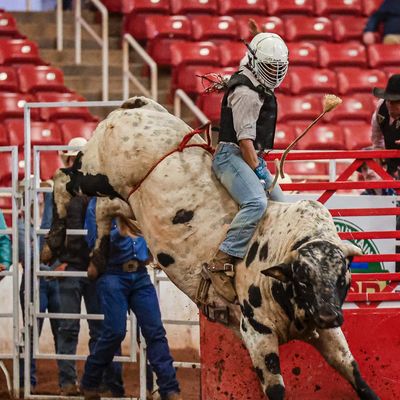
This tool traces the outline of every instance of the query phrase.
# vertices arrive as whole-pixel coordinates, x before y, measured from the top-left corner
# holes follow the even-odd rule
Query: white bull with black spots
[[[190,148],[170,154],[151,172],[130,197],[130,191],[164,155],[176,148],[190,127],[153,101],[142,97],[129,99],[120,109],[111,113],[99,126],[72,168],[59,171],[55,178],[55,212],[44,255],[47,260],[59,252],[65,236],[65,208],[72,195],[82,193],[115,197],[128,201],[139,226],[155,259],[175,285],[195,301],[203,263],[208,261],[216,252],[230,222],[237,211],[237,206],[211,172],[211,155],[202,149]],[[341,242],[329,212],[319,202],[301,201],[295,204],[271,202],[251,242],[245,259],[236,266],[235,284],[239,304],[228,304],[210,287],[207,300],[210,305],[229,308],[228,326],[241,336],[248,349],[266,396],[270,400],[284,400],[285,390],[279,362],[279,345],[293,339],[303,340],[315,346],[325,358],[354,388],[360,399],[375,400],[380,399],[362,378],[340,327],[343,322],[341,307],[350,284],[349,262],[352,256],[359,254],[359,248]],[[201,137],[195,137],[190,143],[202,143]],[[96,245],[100,250],[102,237]],[[103,222],[99,220],[100,231]]]

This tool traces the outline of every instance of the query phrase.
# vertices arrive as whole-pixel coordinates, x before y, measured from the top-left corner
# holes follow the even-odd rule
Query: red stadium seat
[[[290,176],[294,181],[299,180],[305,180],[309,181],[318,179],[319,180],[327,179],[328,175],[328,165],[326,162],[306,161],[287,161],[284,166],[284,172]]]
[[[214,92],[216,93],[204,94],[199,96],[196,102],[197,105],[208,118],[211,122],[215,123],[220,120],[221,106],[222,100],[224,93],[218,93]]]
[[[333,29],[334,37],[335,41],[340,42],[350,41],[352,40],[361,41],[362,36],[364,28],[366,23],[366,19],[364,18],[352,16],[342,16],[334,19],[333,22]]]
[[[178,86],[188,93],[194,93],[199,94],[203,93],[205,89],[209,87],[212,83],[204,79],[200,78],[200,76],[210,74],[214,74],[219,75],[225,78],[225,79],[229,79],[232,74],[237,70],[237,68],[229,67],[223,68],[219,67],[207,66],[193,66],[193,78],[189,80],[184,81],[178,77]],[[215,81],[218,78],[211,75],[207,77]]]
[[[0,93],[0,120],[14,118],[24,118],[24,104],[27,102],[31,102],[35,101],[34,97],[28,94],[14,93]],[[39,109],[31,109],[31,119],[35,120],[39,119]]]
[[[47,65],[40,57],[38,47],[36,43],[26,39],[2,39],[0,42],[0,64],[9,65],[22,64]]]
[[[4,126],[5,125],[0,124],[0,146],[7,146],[10,144],[9,137],[8,133]]]
[[[16,72],[16,70],[12,67],[4,66],[0,66],[0,91],[14,92],[18,92],[19,90],[18,78]]]
[[[97,122],[90,122],[79,120],[74,120],[66,120],[59,124],[62,134],[62,143],[67,145],[72,138],[77,137],[83,137],[88,140],[92,137],[93,133],[97,126]]]
[[[63,119],[83,119],[87,121],[92,121],[97,120],[89,111],[86,107],[67,107],[41,108],[40,111],[40,115],[43,120],[49,121]],[[40,92],[36,95],[38,102],[73,102],[86,101],[83,97],[77,94],[73,93]]]
[[[285,149],[295,140],[296,136],[296,130],[294,126],[278,123],[276,129],[275,134],[274,145],[274,149]]]
[[[239,40],[238,29],[235,19],[229,16],[222,16],[200,15],[198,16],[194,16],[191,18],[192,22],[193,38],[195,40],[210,40],[215,41],[215,39],[235,40]]]
[[[124,14],[136,13],[159,13],[168,14],[170,11],[170,1],[168,0],[127,0],[123,0],[122,6],[122,10]]]
[[[297,144],[297,149],[302,150],[344,150],[346,149],[343,131],[341,127],[336,125],[328,124],[324,124],[313,127]],[[301,134],[303,127],[297,127],[297,135]]]
[[[182,64],[202,64],[219,65],[219,52],[218,48],[214,43],[206,41],[207,42],[185,42],[171,43],[171,62],[174,67],[178,66]]]
[[[377,10],[382,3],[382,0],[363,0],[362,11],[363,9],[363,14],[368,17],[375,11]]]
[[[315,13],[318,15],[342,14],[346,14],[359,15],[362,13],[362,0],[317,0],[315,3]]]
[[[156,63],[162,66],[171,64],[171,56],[170,45],[178,40],[187,39],[191,39],[192,33],[191,21],[185,16],[153,15],[149,15],[145,18],[146,34],[145,32],[146,39],[150,39],[147,44],[147,50]]]
[[[0,12],[0,36],[2,37],[15,38],[21,38],[23,37],[18,30],[16,22],[14,18],[11,14],[4,12]]]
[[[266,15],[266,6],[263,0],[219,0],[219,13],[222,15],[229,15],[241,13],[243,14],[247,14],[251,15],[256,14]]]
[[[0,152],[0,186],[4,187],[7,186],[7,187],[11,186],[12,170],[12,165],[11,154],[8,152]],[[24,161],[20,152],[18,155],[19,162],[18,160],[18,180],[22,180],[24,176]]]
[[[387,79],[386,74],[382,71],[378,70],[374,70],[354,68],[343,68],[337,70],[338,84],[340,94],[348,94],[358,92],[367,92],[371,93],[373,87],[377,86],[382,87],[386,86]]]
[[[46,122],[33,121],[31,124],[31,141],[32,145],[53,145],[62,144],[62,139],[61,132],[57,124],[50,122]],[[11,145],[24,146],[24,120],[11,120],[4,123],[9,133],[10,141]]]
[[[279,107],[278,114],[278,122],[295,121],[300,121],[311,120],[317,117],[322,111],[322,106],[319,98],[315,96],[310,95],[302,96],[296,96],[296,97],[280,95],[278,98],[278,103]]]
[[[107,8],[109,12],[118,13],[122,13],[123,11],[123,0],[102,0],[103,5]]]
[[[347,123],[347,120],[354,121],[364,121],[368,124],[371,120],[371,118],[375,108],[372,96],[366,96],[362,94],[358,95],[354,95],[350,97],[342,97],[343,103],[338,106],[335,110],[325,115],[324,119],[329,122],[337,122],[342,125]]]
[[[238,68],[241,60],[246,55],[247,49],[243,43],[239,42],[230,42],[219,46],[220,56],[220,65],[224,67],[230,66]]]
[[[289,43],[287,44],[289,52],[290,64],[293,65],[298,65],[317,66],[318,60],[317,47],[313,44],[305,42],[299,43]]]
[[[191,22],[186,16],[157,15],[156,15],[149,15],[145,18],[146,34],[146,39],[154,39],[159,37],[176,38],[181,38],[190,39],[192,35]]]
[[[275,93],[278,94],[282,93],[287,94],[291,94],[291,82],[290,73],[289,73],[282,82],[279,86],[279,87],[275,89]],[[293,71],[292,70],[297,67],[292,67],[294,68],[290,68],[289,71]]]
[[[399,46],[397,45],[376,44],[368,46],[368,54],[369,66],[372,68],[400,66],[400,55]]]
[[[313,17],[293,16],[293,17],[286,19],[285,22],[286,39],[289,41],[312,40],[322,40],[331,41],[333,33],[332,22],[328,18],[322,17]]]
[[[372,146],[371,137],[371,124],[360,124],[358,125],[343,126],[344,135],[345,139],[346,149],[351,150],[359,150],[368,147]]]
[[[287,13],[290,14],[306,14],[310,15],[313,14],[314,8],[314,4],[313,0],[301,0],[303,1],[295,0],[284,0],[286,1],[278,0],[269,0],[266,2],[269,15],[279,15]]]
[[[307,67],[297,67],[290,70],[289,76],[291,81],[291,92],[294,94],[302,94],[310,92],[337,93],[337,79],[334,71],[326,69],[315,69]]]
[[[183,14],[203,13],[209,15],[218,13],[218,4],[217,0],[171,0],[171,8],[172,14],[176,15]]]
[[[400,67],[388,67],[383,69],[387,77],[388,78],[389,78],[394,74],[400,74]]]
[[[321,67],[329,67],[344,66],[353,67],[357,66],[361,67],[365,67],[367,62],[365,48],[362,44],[354,42],[348,43],[331,43],[321,44],[319,47],[319,63]]]
[[[40,155],[40,180],[44,181],[52,179],[57,169],[63,167],[63,165],[59,155],[57,152],[53,152],[43,151]]]
[[[18,75],[20,83],[20,90],[24,93],[34,93],[40,91],[47,91],[68,92],[69,90],[64,84],[64,76],[62,70],[49,66],[41,66],[25,65],[18,68]]]
[[[271,32],[275,33],[279,35],[283,38],[285,38],[285,34],[283,21],[277,17],[272,17],[265,16],[255,15],[251,17],[256,23],[261,31],[266,32]],[[248,41],[250,41],[252,38],[249,26],[249,16],[241,15],[235,15],[235,19],[237,23],[239,32],[239,38]]]

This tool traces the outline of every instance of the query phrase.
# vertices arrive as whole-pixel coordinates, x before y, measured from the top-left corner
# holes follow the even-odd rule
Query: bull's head
[[[356,246],[349,244],[337,245],[325,240],[314,240],[305,243],[295,250],[291,252],[285,262],[262,271],[264,275],[272,277],[286,283],[291,283],[293,290],[293,302],[296,317],[310,325],[323,329],[338,327],[343,324],[342,306],[350,285],[350,276],[349,265],[353,256],[361,254],[361,250]]]

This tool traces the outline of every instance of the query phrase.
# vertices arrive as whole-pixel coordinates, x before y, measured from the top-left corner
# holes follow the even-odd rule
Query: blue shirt
[[[384,23],[384,35],[391,34],[400,34],[400,0],[384,0],[380,7],[369,18],[365,28],[363,32],[374,32],[378,31],[379,23]]]
[[[128,236],[124,236],[120,234],[115,220],[113,220],[110,235],[110,248],[108,266],[114,266],[122,264],[130,260],[136,259],[140,261],[146,261],[149,256],[146,242],[143,237],[132,238]],[[86,240],[90,249],[93,249],[97,238],[96,211],[96,197],[93,197],[90,201],[86,212],[84,228],[88,230]]]
[[[8,270],[12,262],[12,258],[11,243],[10,237],[6,234],[1,233],[0,236],[0,264],[4,265]],[[7,229],[7,226],[2,212],[0,209],[0,229]]]

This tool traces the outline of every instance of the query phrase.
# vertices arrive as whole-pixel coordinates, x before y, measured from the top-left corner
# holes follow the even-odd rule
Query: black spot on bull
[[[269,400],[283,400],[285,395],[285,387],[280,384],[275,384],[277,385],[269,386],[267,388],[265,393]]]
[[[311,240],[310,236],[307,236],[302,239],[296,242],[295,243],[292,247],[291,250],[292,251],[296,250],[304,244]]]
[[[137,98],[133,101],[125,101],[121,106],[122,109],[131,109],[140,108],[148,104],[147,103],[147,102],[141,99]]]
[[[355,360],[351,364],[353,368],[353,374],[355,381],[355,385],[354,387],[356,391],[360,398],[360,399],[371,400],[379,400],[379,398],[362,378],[357,364]]]
[[[252,306],[256,308],[261,306],[262,302],[262,300],[260,288],[252,284],[252,286],[251,284],[248,291],[249,297],[249,301]]]
[[[254,314],[253,310],[251,306],[247,300],[244,300],[242,308],[242,312],[245,317],[247,318],[251,318],[255,315]]]
[[[105,272],[107,265],[109,257],[110,241],[110,235],[106,235],[101,238],[101,239],[99,248],[95,249],[93,253],[91,261],[95,266],[99,274],[100,275]]]
[[[176,262],[175,261],[173,257],[165,253],[158,253],[157,255],[157,259],[160,264],[165,267],[167,267],[172,264]]]
[[[247,327],[243,318],[242,317],[241,324],[241,328],[243,332],[247,332]]]
[[[292,287],[290,284],[285,291],[284,285],[281,283],[273,280],[271,290],[274,299],[284,311],[287,316],[292,321],[294,317],[294,312],[292,304],[290,300],[292,293]]]
[[[253,317],[249,318],[248,319],[249,323],[255,331],[261,334],[271,334],[272,332],[272,330],[270,328],[254,319]]]
[[[268,247],[268,241],[264,243],[261,248],[260,251],[259,257],[260,261],[263,261],[267,259],[268,257],[269,248]]]
[[[182,224],[190,221],[193,217],[194,213],[193,211],[188,211],[183,209],[179,209],[172,220],[173,224]]]
[[[245,264],[246,264],[246,267],[249,267],[250,265],[254,260],[256,256],[256,254],[258,250],[259,245],[258,241],[255,241],[251,246],[247,256]]]
[[[265,364],[267,368],[268,371],[275,375],[277,374],[281,374],[280,364],[279,357],[276,353],[270,353],[265,356]]]
[[[91,175],[89,174],[83,174],[80,170],[82,166],[82,161],[83,153],[79,152],[77,157],[72,167],[67,168],[63,168],[60,170],[70,177],[70,182],[67,182],[66,189],[73,197],[81,192],[89,196],[97,196],[101,195],[110,197],[111,199],[116,198],[124,199],[114,189],[109,182],[108,177],[102,174]]]

